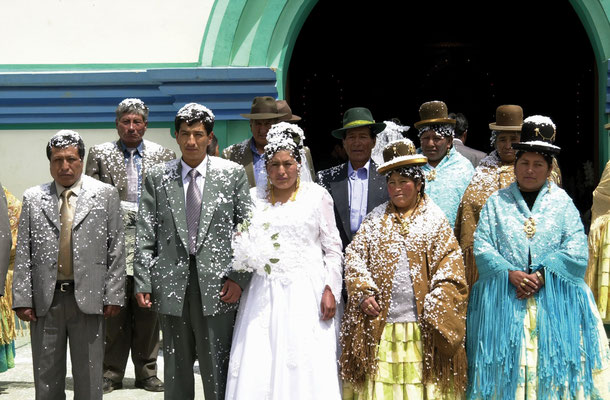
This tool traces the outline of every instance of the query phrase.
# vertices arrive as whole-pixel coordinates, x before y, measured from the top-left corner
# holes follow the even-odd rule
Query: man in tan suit
[[[249,119],[250,127],[252,133],[252,137],[241,142],[228,147],[222,152],[222,157],[244,166],[250,187],[258,185],[265,185],[267,182],[258,182],[265,176],[262,155],[267,142],[266,135],[272,125],[281,121],[285,121],[293,123],[301,119],[300,117],[292,115],[291,109],[285,101],[277,101],[269,96],[264,96],[260,97],[254,97],[250,114],[239,114],[243,117]],[[309,148],[305,147],[305,154],[311,178],[315,180],[315,173]],[[284,109],[281,111],[277,110],[280,106]]]
[[[135,386],[150,391],[158,392],[163,390],[163,384],[157,377],[157,357],[159,349],[159,322],[155,312],[138,307],[134,294],[133,267],[133,256],[135,243],[135,222],[138,208],[140,187],[149,169],[156,164],[175,159],[175,153],[155,143],[142,139],[146,131],[149,108],[139,99],[125,99],[117,106],[115,123],[120,140],[99,144],[91,148],[87,159],[86,174],[103,182],[113,185],[119,190],[125,226],[126,253],[126,266],[127,270],[125,306],[117,316],[108,320],[106,327],[106,342],[104,360],[104,394],[122,388],[122,383],[130,350],[135,372]]]
[[[53,181],[28,189],[24,194],[19,226],[14,272],[13,293],[13,308],[20,319],[30,322],[32,356],[36,399],[65,399],[66,354],[68,341],[73,369],[75,399],[102,399],[103,374],[102,363],[104,348],[104,318],[117,315],[124,300],[124,279],[123,228],[120,213],[120,202],[117,190],[113,187],[83,175],[84,144],[77,132],[64,130],[57,133],[48,143],[47,150]]]

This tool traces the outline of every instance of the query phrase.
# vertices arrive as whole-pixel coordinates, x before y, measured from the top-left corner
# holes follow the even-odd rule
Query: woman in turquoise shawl
[[[484,205],[475,235],[474,252],[480,277],[472,289],[467,317],[467,351],[469,367],[468,399],[610,399],[610,356],[607,339],[592,294],[583,279],[587,265],[587,241],[578,212],[568,195],[548,179],[552,168],[552,157],[560,151],[553,143],[555,136],[555,126],[548,117],[535,116],[524,120],[521,142],[513,145],[517,152],[515,164],[516,182],[494,193]]]

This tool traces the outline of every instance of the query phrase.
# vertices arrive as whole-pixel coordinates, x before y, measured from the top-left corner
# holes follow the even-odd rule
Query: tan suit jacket
[[[123,230],[118,192],[115,188],[86,176],[82,176],[82,186],[77,201],[72,228],[73,246],[73,267],[75,287],[74,293],[79,309],[86,314],[103,314],[103,305],[123,305],[124,301],[125,275]],[[13,309],[22,307],[33,308],[38,317],[45,316],[53,300],[57,278],[57,263],[59,246],[60,223],[56,188],[54,181],[27,190],[24,195],[19,227],[14,272],[13,295]]]
[[[117,188],[121,200],[127,199],[127,177],[125,165],[125,157],[119,140],[113,142],[109,142],[94,146],[90,149],[88,154],[85,174]],[[142,168],[142,181],[143,183],[147,171],[153,166],[157,164],[175,159],[176,156],[174,152],[148,140],[143,140]]]

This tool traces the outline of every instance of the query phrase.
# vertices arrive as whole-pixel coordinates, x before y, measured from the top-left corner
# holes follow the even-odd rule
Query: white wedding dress
[[[321,321],[321,298],[326,285],[330,287],[338,304],[341,298],[342,274],[342,250],[340,237],[335,222],[332,198],[326,190],[315,183],[301,182],[294,201],[273,205],[265,198],[264,190],[252,188],[254,210],[247,232],[242,232],[234,242],[234,269],[254,271],[251,281],[243,292],[234,330],[225,399],[272,399],[279,400],[292,399],[340,399],[341,395],[337,359],[337,335],[341,306],[333,319]]]

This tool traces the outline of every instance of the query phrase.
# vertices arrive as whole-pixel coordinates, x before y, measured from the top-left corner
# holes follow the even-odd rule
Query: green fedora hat
[[[366,108],[360,107],[349,108],[344,114],[343,119],[343,127],[332,131],[332,136],[333,136],[339,139],[344,139],[347,130],[359,127],[369,127],[374,135],[376,135],[387,127],[385,123],[376,123],[372,116],[371,112]]]

